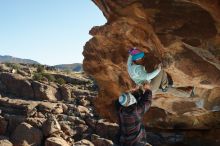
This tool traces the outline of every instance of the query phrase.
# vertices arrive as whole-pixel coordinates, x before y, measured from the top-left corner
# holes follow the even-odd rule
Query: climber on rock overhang
[[[151,86],[153,92],[155,92],[159,89],[160,89],[164,92],[166,92],[171,85],[172,87],[172,80],[168,78],[167,73],[163,70],[161,68],[161,64],[158,65],[157,69],[150,73],[146,71],[145,67],[143,66],[144,62],[144,52],[141,51],[135,48],[134,48],[129,51],[129,55],[127,63],[128,71],[129,74],[131,78],[137,85],[141,85],[144,81],[146,81],[150,82]]]
[[[191,90],[186,90],[174,88],[172,88],[173,84],[173,82],[170,76],[162,69],[161,64],[159,64],[157,68],[152,72],[147,72],[144,66],[144,52],[139,50],[139,49],[134,48],[130,50],[129,51],[129,55],[127,63],[128,71],[129,74],[131,78],[136,84],[138,86],[142,86],[142,83],[146,81],[150,82],[152,92],[154,93],[162,91],[163,92],[168,92],[180,97],[190,97],[194,95],[193,89]]]

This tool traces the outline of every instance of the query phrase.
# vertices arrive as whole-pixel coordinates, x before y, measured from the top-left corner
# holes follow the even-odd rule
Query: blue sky
[[[51,65],[60,64],[81,63],[83,59],[82,53],[84,44],[90,39],[89,30],[94,26],[99,26],[105,24],[106,20],[102,13],[94,3],[90,0],[0,0],[0,55],[10,55],[16,57],[31,59],[41,63]]]

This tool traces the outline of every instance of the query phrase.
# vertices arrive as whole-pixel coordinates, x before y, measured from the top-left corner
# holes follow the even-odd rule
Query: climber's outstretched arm
[[[144,67],[145,66],[139,65],[132,65],[132,55],[129,55],[127,62],[128,72],[131,78],[134,79],[141,80],[145,80],[149,81],[158,75],[161,70],[161,66],[157,67],[159,68],[150,73],[147,73]]]
[[[151,73],[147,73],[144,67],[142,66],[138,66],[140,67],[137,67],[135,72],[141,77],[139,78],[141,78],[148,81],[152,79],[158,75],[161,70],[161,67],[160,67],[152,72]]]
[[[150,73],[146,73],[148,74],[148,77],[150,80],[154,78],[160,73],[161,69],[161,67],[159,67],[159,68]]]

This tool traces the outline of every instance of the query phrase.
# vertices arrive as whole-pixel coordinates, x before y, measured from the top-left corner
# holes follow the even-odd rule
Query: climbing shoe
[[[191,97],[195,96],[195,87],[192,87],[192,90],[190,96]]]
[[[162,87],[161,91],[162,89],[162,92],[167,92],[168,91],[168,87],[164,88],[164,90]]]
[[[167,73],[168,84],[171,88],[173,85],[173,81],[170,75]]]

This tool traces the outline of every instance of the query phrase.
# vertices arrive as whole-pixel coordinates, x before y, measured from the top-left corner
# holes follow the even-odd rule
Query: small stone
[[[90,101],[86,100],[85,96],[84,99],[83,97],[80,101],[80,104],[85,107],[91,104]]]
[[[87,117],[86,119],[85,117],[85,121],[87,125],[91,128],[95,129],[96,127],[97,120]]]
[[[88,140],[84,139],[82,140],[77,142],[72,145],[74,146],[94,146],[94,144]]]
[[[45,142],[45,146],[69,146],[69,145],[63,138],[59,137],[49,137],[51,138],[47,138]]]
[[[112,141],[104,138],[101,138],[97,135],[93,134],[91,138],[92,143],[97,146],[113,146],[114,145]]]
[[[47,120],[43,125],[43,132],[46,137],[48,137],[48,136],[53,134],[56,133],[60,133],[61,132],[61,128],[60,125],[54,116],[50,116]]]
[[[88,128],[88,126],[83,124],[80,124],[76,127],[77,133],[81,133],[81,134],[85,132]]]
[[[78,117],[72,116],[68,116],[67,120],[71,122],[73,122],[78,125],[79,124],[84,124],[85,125],[86,124],[84,120],[83,120]]]
[[[76,131],[75,131],[68,125],[64,123],[62,123],[61,125],[60,123],[62,131],[67,135],[72,137],[73,136],[76,134]]]
[[[45,115],[40,112],[37,112],[36,115],[38,118],[45,118]]]
[[[67,113],[68,111],[68,106],[64,104],[62,104],[63,112],[63,113]]]
[[[56,106],[52,111],[53,114],[62,114],[63,112],[63,108],[62,104],[57,104]]]
[[[13,146],[13,145],[9,140],[9,138],[2,136],[0,136],[0,146]]]
[[[80,113],[89,114],[90,110],[89,112],[89,109],[83,106],[80,106],[80,104],[77,108],[78,112]]]

